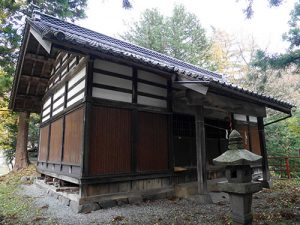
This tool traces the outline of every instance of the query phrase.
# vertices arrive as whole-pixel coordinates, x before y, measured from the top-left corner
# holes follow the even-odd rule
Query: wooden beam
[[[45,64],[50,64],[54,63],[55,59],[54,58],[50,58],[45,56],[31,53],[26,53],[25,58],[26,59],[32,60],[37,62],[41,62]]]
[[[268,163],[268,158],[267,151],[266,147],[265,138],[264,126],[263,117],[259,117],[257,118],[259,137],[260,145],[262,160],[263,181],[263,183],[262,181],[263,187],[270,188],[271,186],[270,181],[270,177]]]
[[[225,111],[242,114],[254,116],[260,116],[265,117],[266,115],[266,110],[264,106],[237,99],[232,98],[220,95],[214,93],[208,92],[207,95],[202,95],[196,92],[191,90],[187,90],[186,92],[187,104],[192,106],[201,105],[213,107],[225,110]]]
[[[48,78],[35,75],[32,75],[22,74],[21,77],[22,78],[28,79],[37,80],[44,82],[48,82],[49,79]]]
[[[198,189],[198,193],[201,194],[206,194],[207,192],[207,178],[206,157],[205,133],[204,120],[204,110],[203,106],[199,106],[195,107],[195,118],[196,138],[196,142],[197,162],[197,173]]]

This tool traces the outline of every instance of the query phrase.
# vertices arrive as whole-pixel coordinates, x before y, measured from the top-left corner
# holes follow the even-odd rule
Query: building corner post
[[[262,161],[262,165],[263,179],[262,184],[264,188],[270,188],[272,187],[272,183],[270,177],[269,169],[268,164],[268,157],[267,152],[265,139],[265,135],[264,126],[263,117],[258,117],[257,119],[258,125],[259,135],[261,151]]]
[[[204,107],[202,106],[196,106],[195,111],[195,125],[196,133],[197,165],[197,172],[198,192],[199,196],[202,203],[212,203],[212,199],[208,193],[207,182],[207,168],[206,163],[207,165],[206,150],[206,139],[205,135],[204,116]]]

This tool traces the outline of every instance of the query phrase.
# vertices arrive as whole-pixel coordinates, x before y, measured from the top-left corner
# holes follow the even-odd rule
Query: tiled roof
[[[239,87],[236,85],[226,82],[220,74],[204,69],[182,61],[154,51],[114,38],[93,31],[64,21],[51,16],[36,12],[32,19],[27,20],[36,30],[40,32],[43,38],[50,40],[58,40],[81,46],[109,54],[124,58],[166,71],[194,80],[202,80],[211,81],[208,85],[233,91],[256,99],[260,101],[266,102],[290,109],[294,107],[293,105],[287,102]]]

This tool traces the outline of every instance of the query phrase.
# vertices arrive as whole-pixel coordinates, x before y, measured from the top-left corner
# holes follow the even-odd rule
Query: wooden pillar
[[[28,133],[29,125],[29,119],[30,113],[28,112],[21,112],[19,115],[18,131],[17,136],[16,148],[15,159],[15,163],[13,169],[13,170],[17,170],[28,167],[29,162],[27,152]]]
[[[257,117],[258,123],[258,127],[260,144],[262,160],[263,181],[263,187],[269,188],[271,187],[269,171],[268,163],[268,159],[266,147],[265,138],[264,128],[263,117]]]
[[[195,120],[196,136],[197,166],[197,173],[198,189],[198,193],[202,195],[204,195],[208,193],[207,188],[207,181],[206,152],[205,137],[204,116],[204,111],[203,106],[197,106],[195,109]]]

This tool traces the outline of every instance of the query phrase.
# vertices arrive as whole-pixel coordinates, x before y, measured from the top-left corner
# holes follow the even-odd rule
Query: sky
[[[128,24],[138,20],[142,12],[147,9],[157,8],[165,15],[171,15],[174,4],[183,4],[189,12],[194,13],[199,19],[201,23],[209,33],[212,26],[222,30],[232,35],[239,40],[245,40],[251,36],[259,46],[261,48],[273,53],[283,52],[288,47],[288,43],[283,42],[282,38],[282,34],[288,30],[288,24],[289,16],[294,4],[297,0],[285,0],[283,4],[279,7],[269,7],[267,0],[254,0],[254,15],[252,19],[246,19],[243,10],[246,5],[246,0],[131,0],[133,8],[129,10],[122,9],[122,0],[88,0],[88,6],[86,12],[87,18],[76,23],[82,26],[110,36],[117,37],[128,29]]]

